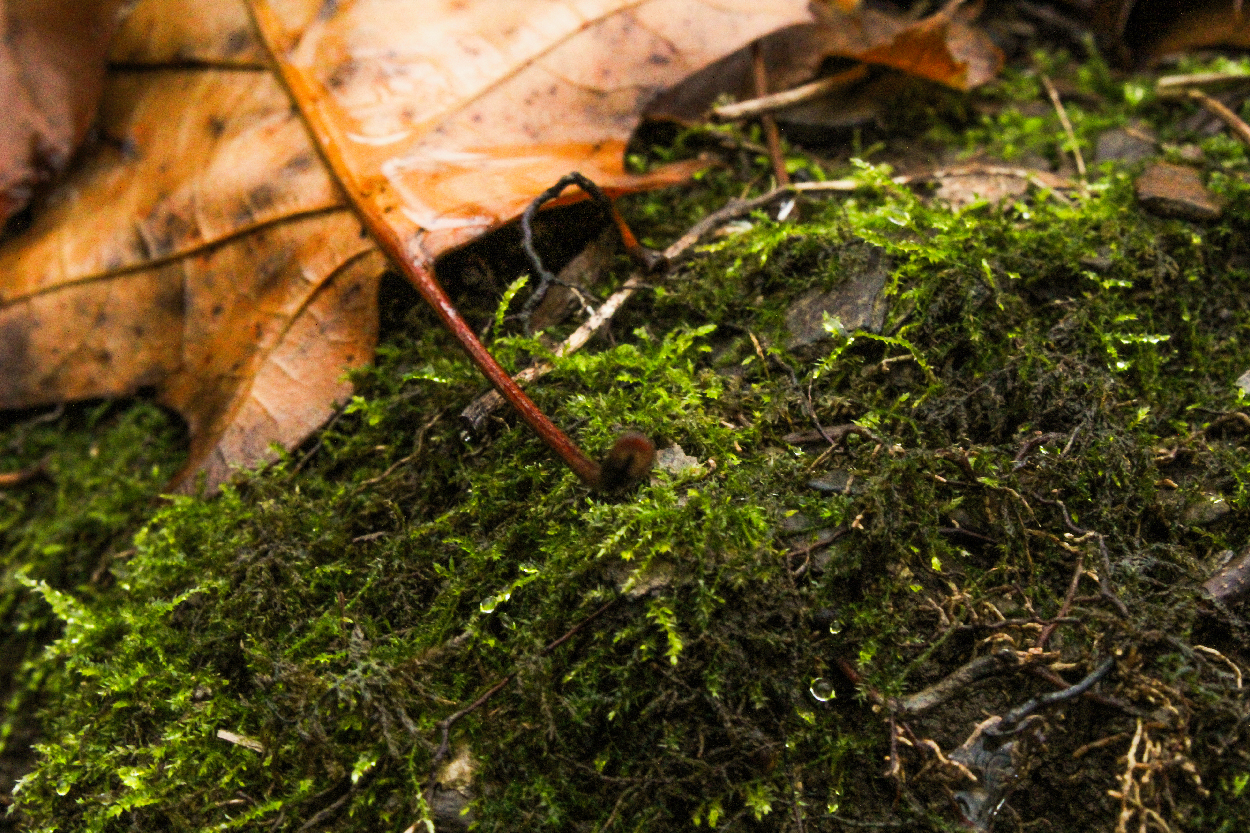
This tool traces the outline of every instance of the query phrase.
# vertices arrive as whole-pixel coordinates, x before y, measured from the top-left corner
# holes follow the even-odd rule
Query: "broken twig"
[[[1047,75],[1042,74],[1041,79],[1051,101],[1057,113],[1071,147],[1078,173],[1083,181],[1086,177],[1086,166],[1073,127],[1059,96],[1058,91]]]
[[[712,114],[714,118],[725,121],[754,118],[822,97],[865,78],[868,73],[868,66],[862,64],[849,70],[784,91],[760,96],[756,98],[713,108]]]

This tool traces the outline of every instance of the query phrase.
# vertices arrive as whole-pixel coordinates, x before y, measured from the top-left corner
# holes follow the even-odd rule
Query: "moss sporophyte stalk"
[[[1042,708],[1013,739],[1013,790],[995,824],[1086,831],[1158,813],[1174,831],[1245,828],[1244,613],[1216,609],[1198,588],[1250,536],[1244,395],[1234,383],[1250,366],[1250,191],[1246,150],[1185,132],[1174,107],[1060,56],[1047,56],[1043,70],[1090,93],[1067,107],[1082,146],[1131,119],[1147,122],[1165,143],[1198,143],[1207,180],[1227,200],[1221,218],[1205,225],[1144,212],[1132,188],[1137,163],[1091,163],[1086,189],[1030,186],[1006,200],[951,207],[881,162],[812,157],[810,170],[859,183],[854,191],[799,200],[797,223],[756,212],[622,308],[600,341],[564,359],[498,320],[491,346],[510,370],[537,356],[557,366],[528,392],[587,448],[608,448],[626,428],[658,441],[663,461],[631,491],[591,493],[506,413],[466,436],[456,416],[484,385],[415,296],[397,280],[384,288],[384,339],[375,365],[354,376],[358,398],[310,444],[208,499],[157,497],[182,452],[181,428],[144,400],[9,417],[0,436],[0,471],[47,460],[51,478],[0,494],[10,710],[5,760],[36,744],[13,811],[33,830],[300,829],[311,822],[342,831],[474,824],[479,830],[757,829],[841,830],[843,823],[945,829],[960,818],[950,796],[972,789],[952,757],[980,725],[1114,663],[1092,692]],[[919,142],[1054,158],[1064,155],[1049,113],[1037,127],[1011,109],[1041,90],[1025,69],[979,99],[988,116],[934,109]],[[643,239],[662,247],[768,169],[743,153],[747,173],[713,168],[688,190],[627,198],[621,208]],[[879,318],[856,328],[813,314],[810,340],[794,339],[795,299],[831,297],[882,267]],[[519,258],[491,275],[492,295],[465,278],[464,315],[476,329],[496,320],[502,290],[527,267]],[[431,791],[442,723],[506,680],[505,686],[454,724]],[[607,296],[634,268],[624,260],[585,290]],[[991,668],[947,699],[939,683]]]

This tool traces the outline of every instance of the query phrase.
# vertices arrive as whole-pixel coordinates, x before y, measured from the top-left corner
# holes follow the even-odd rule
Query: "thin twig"
[[[854,434],[876,443],[885,445],[886,441],[869,429],[853,423],[847,423],[832,427],[826,428],[822,431],[797,432],[783,436],[781,441],[794,445],[799,445],[811,442],[823,441],[834,444],[844,441],[847,436]]]
[[[588,341],[594,333],[612,318],[620,307],[638,290],[647,286],[642,275],[634,274],[553,352],[554,357],[561,358],[578,350]],[[478,429],[490,414],[504,403],[504,399],[497,390],[491,390],[476,399],[462,411],[461,417],[471,428]],[[522,384],[531,382],[554,370],[555,366],[549,362],[540,362],[521,371],[514,377],[515,382]]]
[[[1250,147],[1250,126],[1232,110],[1217,99],[1197,89],[1186,89],[1181,94],[1198,102],[1203,108],[1223,121],[1244,144]]]
[[[1012,710],[995,725],[985,727],[985,734],[1000,737],[1017,731],[1028,716],[1039,709],[1079,696],[1088,691],[1111,670],[1115,662],[1115,657],[1108,657],[1097,668],[1078,683],[1061,690],[1040,695],[1031,699],[1024,704]]]
[[[779,186],[786,186],[790,184],[790,180],[781,146],[780,136],[776,121],[770,112],[764,112],[760,117],[775,177]],[[751,47],[753,78],[756,96],[760,97],[768,95],[767,68],[759,41],[755,41]]]
[[[792,89],[713,108],[712,115],[716,119],[728,121],[758,117],[802,103],[817,99],[865,78],[868,73],[868,65],[861,64],[849,70],[796,87]]]
[[[825,530],[819,533],[817,539],[803,546],[789,549],[786,554],[787,558],[799,555],[807,555],[836,541],[848,533],[849,527],[841,526],[830,530]]]
[[[1023,445],[1013,460],[1013,471],[1017,471],[1026,465],[1028,456],[1039,447],[1044,445],[1052,441],[1063,438],[1064,434],[1057,432],[1044,433],[1038,432]]]
[[[1086,168],[1072,124],[1061,101],[1057,90],[1047,75],[1041,74],[1041,79],[1051,101],[1057,113],[1070,144],[1078,173],[1083,181],[1086,177]]]
[[[1073,573],[1067,593],[1055,620],[1047,624],[1040,633],[1036,644],[1039,650],[1044,650],[1046,643],[1058,625],[1058,620],[1063,619],[1067,616],[1078,589],[1079,581],[1084,569],[1084,552],[1078,554],[1076,566]]]
[[[937,683],[917,693],[895,701],[895,714],[917,715],[940,704],[979,680],[1019,667],[1020,661],[1018,653],[1007,648],[994,653],[973,659]]]
[[[1242,72],[1208,72],[1179,75],[1163,76],[1157,79],[1156,84],[1157,91],[1163,94],[1179,89],[1200,86],[1208,86],[1250,81],[1250,74]]]

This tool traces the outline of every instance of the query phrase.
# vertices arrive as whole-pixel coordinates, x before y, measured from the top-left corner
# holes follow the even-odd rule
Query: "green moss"
[[[613,342],[563,360],[533,391],[537,401],[589,448],[604,448],[622,427],[639,427],[701,461],[612,498],[591,495],[506,413],[479,436],[464,436],[456,415],[482,385],[426,311],[404,295],[386,307],[390,333],[349,408],[308,447],[207,500],[145,501],[171,469],[169,422],[143,403],[57,428],[58,483],[12,494],[5,535],[33,566],[10,571],[13,629],[60,619],[63,635],[18,679],[56,694],[46,707],[37,768],[22,781],[16,805],[33,830],[403,829],[431,815],[424,798],[444,720],[506,678],[504,688],[450,731],[475,760],[473,815],[478,830],[797,829],[836,829],[833,819],[940,829],[953,823],[946,775],[917,744],[900,752],[905,781],[881,777],[890,742],[874,698],[911,695],[998,643],[1026,651],[1063,602],[1078,556],[1091,571],[1049,647],[1071,681],[1110,654],[1120,658],[1102,690],[1122,705],[1075,700],[1047,713],[1046,744],[1031,743],[1011,805],[1024,827],[1044,814],[1059,831],[1111,828],[1124,752],[1142,714],[1154,739],[1197,765],[1209,797],[1177,766],[1168,772],[1169,797],[1152,804],[1178,831],[1244,828],[1247,759],[1216,751],[1243,729],[1232,675],[1197,644],[1244,663],[1244,624],[1200,601],[1197,590],[1224,550],[1244,545],[1250,469],[1236,422],[1211,424],[1244,403],[1233,382],[1250,364],[1246,294],[1250,189],[1237,173],[1245,158],[1230,151],[1209,161],[1229,202],[1224,221],[1206,228],[1143,214],[1126,171],[1109,166],[1072,198],[1043,194],[954,212],[891,182],[886,169],[813,160],[812,169],[862,180],[854,196],[804,204],[798,225],[755,217],[751,229],[717,242],[618,317]],[[800,290],[838,286],[866,242],[884,249],[892,266],[884,332],[839,334],[796,352],[786,351],[785,313]],[[949,752],[989,713],[1000,715],[1051,687],[1017,673],[905,723]],[[663,243],[741,186],[729,173],[713,172],[686,191],[636,198],[629,207],[644,236]],[[855,434],[834,448],[791,438],[814,424],[854,422],[882,441]],[[1125,85],[1088,66],[1077,79],[1108,101],[1133,101]],[[1077,121],[1084,137],[1127,116],[1118,102]],[[12,465],[39,458],[39,428],[18,422],[9,433],[28,437]],[[89,582],[101,553],[126,548],[107,587]],[[495,345],[510,362],[542,349],[537,342],[504,336]],[[1232,512],[1204,521],[1186,510],[1218,494]],[[1108,555],[1065,525],[1060,499],[1075,525],[1102,534]],[[1127,619],[1098,589],[1100,576],[1129,607]],[[1119,732],[1125,736],[1074,759],[1074,750]],[[1058,791],[1073,798],[1067,810],[1047,799]]]

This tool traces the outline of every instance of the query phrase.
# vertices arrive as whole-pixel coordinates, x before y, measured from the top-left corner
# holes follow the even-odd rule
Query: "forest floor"
[[[384,337],[374,366],[355,375],[357,395],[316,438],[210,498],[161,498],[185,451],[179,422],[143,398],[3,416],[0,472],[42,464],[44,475],[0,492],[6,798],[12,826],[41,830],[408,830],[425,819],[483,830],[827,830],[1234,831],[1250,829],[1250,629],[1245,598],[1217,599],[1203,584],[1240,560],[1250,538],[1250,417],[1242,375],[1250,369],[1250,152],[1197,102],[1160,97],[1157,74],[1250,70],[1250,62],[1201,55],[1151,74],[1119,73],[1076,44],[1021,52],[997,83],[969,95],[904,83],[869,127],[789,126],[785,160],[798,181],[843,184],[784,195],[724,225],[668,274],[651,278],[591,343],[528,389],[555,421],[594,450],[628,427],[658,438],[662,459],[648,481],[612,497],[588,493],[508,411],[496,411],[470,431],[460,416],[484,385],[413,291],[395,279],[383,291]],[[705,152],[718,161],[690,187],[622,200],[622,211],[645,243],[663,249],[707,214],[775,184],[757,127],[656,131],[638,144],[638,165]],[[578,325],[578,311],[531,339],[516,326],[527,266],[513,228],[443,261],[439,271],[505,366],[521,368]],[[595,209],[550,210],[535,234],[540,251],[597,305],[636,268],[602,239]],[[1141,176],[1161,161],[1197,182],[1148,190]]]

